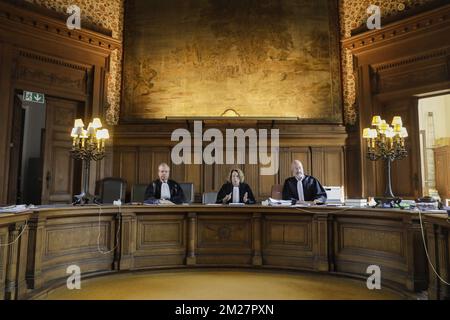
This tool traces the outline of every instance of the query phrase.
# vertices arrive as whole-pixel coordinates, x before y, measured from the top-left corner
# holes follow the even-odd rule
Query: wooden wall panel
[[[0,300],[4,299],[5,292],[6,276],[7,257],[8,251],[8,247],[6,246],[1,246],[0,249]],[[9,234],[8,230],[8,226],[4,226],[0,228],[0,243],[7,243],[8,241]]]
[[[324,172],[325,178],[324,176],[323,184],[327,186],[344,186],[345,184],[344,178],[345,174],[344,169],[344,155],[343,148],[338,147],[336,148],[327,148],[324,152]]]
[[[442,199],[450,199],[450,146],[446,146],[442,147],[436,148],[435,147],[434,152],[435,157],[436,187]]]
[[[2,93],[0,100],[0,167],[0,204],[15,203],[16,196],[14,188],[8,188],[11,180],[17,179],[17,174],[9,175],[11,164],[15,160],[10,157],[10,148],[13,104],[15,95],[25,90],[43,93],[48,97],[76,101],[82,105],[81,114],[76,114],[88,120],[95,116],[105,119],[106,111],[106,80],[109,69],[109,58],[112,51],[121,48],[121,42],[106,35],[83,28],[83,30],[67,30],[65,22],[54,18],[50,9],[47,17],[44,10],[40,13],[0,0],[0,67],[2,71],[0,77],[0,86]],[[59,149],[57,164],[62,164],[64,168],[53,168],[53,182],[62,184],[64,193],[57,193],[52,200],[48,193],[43,195],[44,202],[71,202],[73,193],[78,193],[81,185],[81,173],[78,168],[68,164],[62,157],[62,149]],[[93,191],[95,181],[111,173],[112,162],[105,161],[102,165],[92,164],[91,168],[90,187]],[[59,117],[70,118],[70,125],[65,129],[70,129],[75,117],[60,110]],[[61,141],[68,137],[67,148],[71,148],[70,131],[61,132],[64,136],[56,139]],[[67,179],[61,175],[64,170],[70,177],[70,188],[67,187]],[[44,165],[50,167],[56,162],[49,158]],[[74,171],[77,176],[72,178],[72,172],[67,171]],[[42,179],[46,179],[46,171]]]
[[[407,143],[409,154],[407,159],[394,163],[392,174],[394,194],[404,198],[414,199],[423,194],[420,170],[420,152],[417,117],[418,113],[417,105],[411,102],[420,97],[432,96],[438,93],[447,94],[450,87],[450,69],[448,68],[450,59],[450,18],[450,5],[446,4],[439,7],[385,26],[378,30],[367,31],[353,36],[343,41],[344,50],[352,53],[355,66],[356,90],[356,109],[358,113],[358,121],[351,130],[351,145],[347,152],[352,163],[347,162],[348,181],[352,194],[356,197],[382,196],[385,188],[384,184],[385,174],[381,163],[375,165],[365,157],[366,144],[361,136],[363,128],[371,126],[372,115],[382,115],[389,118],[385,120],[391,122],[394,108],[402,116],[409,133]],[[357,175],[350,170],[358,170]]]
[[[240,165],[220,164],[207,165],[203,164],[185,164],[175,165],[170,162],[170,148],[162,147],[146,147],[116,146],[114,150],[113,176],[127,179],[129,193],[133,183],[146,184],[158,178],[158,165],[162,162],[167,162],[171,167],[171,178],[179,182],[189,182],[194,183],[196,201],[200,201],[202,192],[218,191],[227,180],[230,169],[237,167],[244,171],[246,181],[251,187],[254,194],[258,201],[270,197],[272,186],[276,184],[283,184],[285,179],[291,175],[291,162],[296,159],[303,162],[306,173],[317,177],[323,185],[334,186],[345,185],[344,178],[344,152],[343,147],[304,147],[280,148],[278,175],[260,175],[261,164],[244,164]]]
[[[139,157],[138,148],[125,148],[127,149],[122,149],[115,155],[115,159],[118,159],[117,163],[115,162],[114,166],[114,170],[113,172],[115,177],[121,177],[127,181],[127,192],[131,191],[131,186],[138,183]]]

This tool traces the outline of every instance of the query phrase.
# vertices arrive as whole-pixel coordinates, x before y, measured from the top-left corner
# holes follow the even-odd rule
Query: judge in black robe
[[[147,188],[145,194],[145,199],[144,203],[149,204],[158,204],[165,201],[161,201],[163,200],[167,200],[175,204],[181,204],[185,202],[185,198],[183,190],[179,184],[176,181],[169,179],[170,171],[170,167],[165,163],[161,163],[158,168],[159,179],[154,180]],[[162,199],[161,194],[161,190],[164,182],[166,182],[168,186],[169,192],[165,192],[164,199]],[[163,189],[167,191],[167,188]]]
[[[145,199],[144,203],[151,204],[158,204],[161,199],[161,188],[162,182],[160,179],[156,179],[148,186],[145,192]],[[170,179],[167,182],[169,186],[170,194],[170,199],[166,199],[176,204],[181,204],[185,202],[185,198],[183,190],[179,184],[175,181]]]
[[[300,161],[295,160],[292,165],[292,171],[295,176],[285,179],[282,195],[284,200],[294,200],[297,202],[299,199],[298,189],[297,184],[300,178],[302,184],[303,190],[303,197],[304,201],[313,201],[319,203],[325,203],[327,199],[327,195],[325,190],[317,179],[309,175],[305,175],[303,171],[303,167]]]
[[[216,203],[228,204],[233,202],[233,190],[235,186],[239,188],[239,203],[252,204],[256,203],[255,198],[250,187],[247,183],[243,182],[244,178],[243,172],[239,169],[231,169],[229,177],[229,181],[222,185],[221,189],[219,191],[217,196]]]

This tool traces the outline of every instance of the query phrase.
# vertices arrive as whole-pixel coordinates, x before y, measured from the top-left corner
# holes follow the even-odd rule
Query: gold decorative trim
[[[25,25],[30,28],[34,28],[39,30],[39,32],[47,32],[59,36],[72,39],[75,41],[92,46],[99,47],[111,51],[116,49],[120,49],[122,45],[120,41],[93,31],[82,29],[84,30],[69,30],[65,24],[58,20],[46,17],[40,14],[21,9],[6,3],[0,2],[0,24],[1,28],[8,29],[8,25],[17,31],[18,27],[15,24]]]
[[[430,11],[425,14],[408,18],[395,22],[380,29],[366,32],[362,34],[351,37],[342,41],[343,46],[352,50],[356,50],[362,48],[366,48],[376,43],[386,42],[395,38],[399,38],[407,33],[415,32],[444,24],[450,19],[450,4]]]
[[[419,62],[420,61],[424,61],[435,58],[440,57],[444,57],[450,54],[450,48],[445,48],[447,49],[443,49],[435,51],[429,52],[425,54],[413,56],[406,59],[402,59],[395,62],[381,64],[377,64],[371,66],[375,73],[376,72],[386,71],[387,70],[396,68],[413,63]]]
[[[61,60],[46,56],[42,55],[39,55],[34,53],[21,50],[20,49],[19,56],[35,60],[42,62],[54,64],[82,71],[88,72],[91,69],[86,66],[68,63]]]

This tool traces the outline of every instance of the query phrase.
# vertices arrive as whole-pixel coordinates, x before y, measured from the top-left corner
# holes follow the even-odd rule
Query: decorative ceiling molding
[[[115,39],[96,32],[85,29],[77,30],[69,30],[64,22],[37,13],[22,9],[8,3],[0,2],[0,28],[16,30],[14,31],[25,29],[36,29],[37,32],[50,34],[55,37],[60,37],[72,39],[76,43],[88,46],[101,48],[110,52],[116,49],[121,49],[121,41]]]
[[[406,65],[419,62],[421,61],[425,61],[436,58],[443,57],[450,55],[450,48],[443,49],[437,50],[432,51],[419,55],[412,56],[392,62],[386,63],[376,64],[370,65],[374,72],[380,72],[405,66]]]
[[[411,36],[411,34],[421,32],[424,30],[435,28],[437,29],[450,26],[450,5],[448,5],[402,20],[398,21],[376,30],[372,30],[349,38],[342,41],[343,47],[352,50],[355,54],[358,50],[362,49],[366,50],[375,44],[379,46],[382,43],[388,43],[401,40],[406,35]]]

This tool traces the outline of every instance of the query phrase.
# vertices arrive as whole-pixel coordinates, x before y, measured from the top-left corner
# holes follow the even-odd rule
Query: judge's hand
[[[159,202],[159,204],[166,205],[174,205],[174,203],[172,201],[164,199],[161,199]]]
[[[244,196],[243,197],[243,202],[246,203],[247,203],[248,199],[248,192],[245,192]]]
[[[223,198],[222,202],[225,203],[229,201],[231,199],[232,195],[231,193],[227,195]]]

